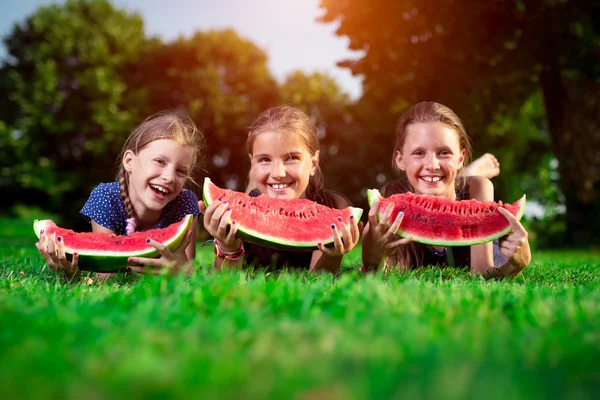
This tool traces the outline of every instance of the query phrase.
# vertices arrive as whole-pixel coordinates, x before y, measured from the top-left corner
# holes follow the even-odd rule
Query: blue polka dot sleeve
[[[90,196],[80,212],[88,221],[93,220],[98,224],[113,231],[118,234],[123,234],[125,230],[125,221],[127,217],[120,197],[119,186],[119,182],[112,182],[110,183],[101,183],[93,190]]]

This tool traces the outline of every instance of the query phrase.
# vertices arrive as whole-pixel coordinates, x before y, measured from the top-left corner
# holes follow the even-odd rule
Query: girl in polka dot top
[[[146,258],[132,257],[128,260],[132,265],[127,268],[134,272],[146,272],[157,273],[167,266],[174,272],[190,272],[195,254],[195,238],[199,209],[196,194],[182,187],[191,176],[204,147],[204,138],[191,120],[172,112],[163,112],[150,117],[135,129],[126,141],[118,160],[119,164],[116,182],[102,183],[94,189],[81,211],[84,217],[90,221],[93,231],[122,235],[157,228],[163,228],[181,220],[186,214],[193,214],[194,218],[190,228],[179,248],[173,252],[149,238],[149,243],[160,251],[160,258]],[[42,233],[36,246],[47,262],[51,270],[73,276],[79,273],[77,266],[78,258],[75,253],[71,262],[66,259],[62,237],[47,237]]]

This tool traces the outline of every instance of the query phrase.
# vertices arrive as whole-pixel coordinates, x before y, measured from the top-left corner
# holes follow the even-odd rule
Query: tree
[[[128,74],[130,84],[146,92],[148,113],[166,109],[183,109],[192,117],[206,138],[207,152],[206,172],[217,185],[239,190],[243,188],[249,168],[249,160],[245,146],[247,128],[262,111],[277,103],[277,84],[266,66],[267,57],[264,52],[251,42],[240,37],[232,30],[197,32],[189,39],[181,38],[169,44],[157,44],[143,54],[143,59]]]
[[[21,24],[16,25],[4,41],[9,54],[0,69],[0,85],[6,94],[0,101],[0,167],[7,180],[0,181],[0,189],[24,196],[9,196],[12,202],[21,201],[34,197],[37,204],[55,212],[72,215],[76,214],[94,185],[101,181],[113,179],[115,158],[132,127],[140,120],[139,105],[141,101],[137,93],[129,90],[120,72],[129,63],[136,62],[145,41],[142,20],[138,15],[115,9],[107,0],[69,0],[63,4],[41,7]]]
[[[600,123],[597,113],[600,101],[600,2],[581,0],[498,0],[482,2],[459,0],[443,0],[436,2],[381,0],[371,2],[322,0],[321,5],[325,10],[322,22],[339,21],[337,33],[350,38],[350,49],[363,50],[364,56],[357,60],[347,60],[341,63],[355,74],[364,76],[364,103],[383,118],[399,114],[409,105],[422,100],[436,100],[449,106],[462,116],[478,150],[484,144],[510,145],[512,138],[509,134],[498,142],[486,136],[487,127],[499,114],[516,115],[524,102],[539,90],[542,94],[552,149],[559,163],[560,185],[565,197],[567,226],[564,244],[580,244],[593,243],[600,223],[596,216],[600,214]]]

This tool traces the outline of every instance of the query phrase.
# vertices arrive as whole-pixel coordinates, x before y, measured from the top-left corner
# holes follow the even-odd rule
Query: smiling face
[[[428,194],[456,199],[455,188],[455,180],[458,172],[462,167],[465,157],[466,150],[460,148],[458,135],[453,129],[439,122],[430,122],[426,123],[414,123],[407,127],[404,143],[401,150],[395,152],[395,161],[398,168],[406,173],[410,183],[417,194]]]
[[[294,140],[293,135],[285,135],[278,132],[268,130],[257,135],[253,143],[250,156],[255,183],[260,192],[271,197],[286,198],[299,198],[304,197],[304,193],[308,185],[310,177],[314,175],[318,166],[319,151],[312,155],[298,140]]]
[[[155,218],[160,215],[164,207],[180,193],[189,175],[192,166],[194,153],[192,147],[181,145],[177,141],[169,139],[159,139],[151,142],[140,150],[137,154],[130,150],[125,151],[123,158],[123,167],[129,175],[128,191],[130,199],[138,216],[142,218],[146,217]]]

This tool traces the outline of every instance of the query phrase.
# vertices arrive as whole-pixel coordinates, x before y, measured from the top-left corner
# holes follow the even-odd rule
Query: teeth
[[[152,185],[152,189],[153,188],[161,192],[166,195],[167,193],[168,195],[168,191],[165,189],[161,187]]]
[[[441,180],[443,178],[438,176],[439,177],[423,177],[421,178],[428,182],[437,182]]]
[[[271,186],[275,189],[282,189],[288,187],[288,184],[272,184]]]

